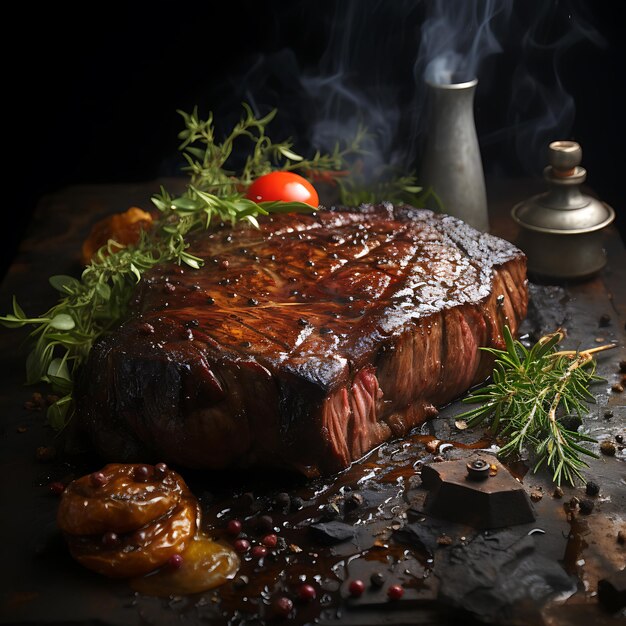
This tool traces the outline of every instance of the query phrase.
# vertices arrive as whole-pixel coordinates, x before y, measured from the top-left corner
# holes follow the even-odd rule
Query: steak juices
[[[291,468],[311,476],[339,471],[387,439],[404,435],[489,374],[492,359],[480,346],[504,347],[502,328],[507,324],[514,334],[527,309],[526,259],[522,252],[504,240],[477,231],[455,218],[406,206],[380,205],[322,211],[308,215],[275,215],[260,219],[260,230],[241,224],[216,229],[191,241],[190,252],[206,260],[201,270],[190,270],[170,263],[146,272],[135,296],[128,321],[94,345],[77,388],[77,419],[104,458],[120,462],[159,459],[193,468],[268,466]]]

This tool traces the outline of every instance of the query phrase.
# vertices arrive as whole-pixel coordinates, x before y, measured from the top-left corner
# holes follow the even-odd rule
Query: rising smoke
[[[428,127],[424,82],[463,82],[477,76],[476,117],[479,139],[489,158],[484,168],[488,174],[507,162],[512,173],[539,173],[544,164],[544,149],[551,140],[569,138],[575,114],[575,104],[560,76],[569,51],[578,43],[602,45],[601,35],[577,12],[575,3],[538,0],[344,0],[322,15],[314,3],[295,4],[300,10],[301,29],[314,29],[328,40],[324,52],[315,62],[302,59],[302,51],[286,48],[245,58],[240,67],[234,68],[227,84],[218,86],[214,99],[220,106],[211,106],[229,125],[240,112],[240,102],[247,101],[261,113],[275,107],[280,111],[274,127],[278,137],[293,136],[300,151],[331,150],[337,141],[350,141],[360,123],[369,129],[366,166],[373,171],[382,164],[413,172],[419,169],[420,152]]]

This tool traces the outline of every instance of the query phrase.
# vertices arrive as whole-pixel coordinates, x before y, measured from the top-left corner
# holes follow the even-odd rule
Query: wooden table
[[[180,624],[263,623],[263,618],[254,618],[253,586],[236,589],[232,583],[200,597],[163,599],[135,595],[125,583],[105,580],[72,562],[55,525],[56,497],[50,493],[49,483],[73,479],[85,467],[62,455],[45,463],[35,458],[38,446],[55,446],[55,435],[43,424],[43,413],[23,408],[33,390],[23,387],[24,341],[27,331],[0,329],[0,411],[2,423],[0,446],[3,558],[0,610],[0,624]],[[460,623],[469,623],[466,602],[459,595],[444,607],[442,590],[448,583],[436,568],[447,559],[445,548],[437,549],[431,563],[412,553],[418,549],[410,544],[400,551],[392,536],[385,545],[319,547],[319,560],[316,566],[310,549],[291,555],[293,572],[318,567],[323,591],[313,605],[296,604],[296,613],[289,623],[308,623],[319,617],[321,623],[364,624],[442,624],[453,614]],[[623,529],[626,504],[623,447],[619,445],[616,456],[593,459],[586,474],[601,486],[592,515],[567,518],[567,504],[572,497],[586,498],[583,487],[565,488],[563,500],[553,498],[553,488],[544,475],[525,475],[523,487],[542,496],[535,504],[536,526],[546,533],[534,535],[539,551],[555,562],[572,578],[572,594],[565,600],[532,607],[517,605],[505,623],[595,624],[614,623],[613,615],[599,606],[596,595],[599,580],[624,567],[624,546],[616,541],[618,530]],[[9,312],[13,293],[27,313],[41,313],[56,300],[46,280],[53,274],[80,274],[79,247],[94,220],[133,205],[148,207],[150,195],[163,183],[170,187],[181,183],[172,180],[128,185],[75,186],[41,200],[28,234],[0,289],[0,311]],[[626,252],[616,230],[606,231],[607,267],[594,279],[576,284],[537,288],[537,325],[563,322],[569,332],[568,345],[578,347],[613,341],[620,347],[598,357],[598,372],[608,381],[594,388],[596,401],[582,427],[601,441],[625,434],[626,395],[610,391],[611,385],[619,380],[618,363],[625,358],[626,284]],[[400,512],[398,525],[415,522],[422,490],[411,468],[416,460],[433,461],[424,444],[435,438],[469,443],[479,435],[453,431],[458,402],[443,409],[440,417],[404,442],[391,443],[334,480],[309,485],[281,476],[266,477],[265,482],[246,476],[189,476],[192,486],[201,497],[207,523],[214,525],[223,502],[239,506],[252,480],[258,501],[268,502],[273,489],[291,489],[306,496],[304,501],[319,506],[350,484],[364,489],[368,496],[390,490],[387,505],[383,497],[377,508],[386,515],[395,505]],[[409,586],[405,599],[393,605],[371,593],[367,602],[352,603],[345,600],[345,568],[365,566],[376,557],[398,569],[416,567],[426,582]],[[525,181],[492,181],[489,190],[492,232],[515,241],[516,229],[508,214],[512,205],[541,189],[541,183]],[[268,584],[267,595],[292,592],[288,568],[283,577]],[[284,530],[285,535],[302,539],[305,525]],[[378,487],[367,478],[382,466]],[[463,548],[459,530],[445,526],[459,544]],[[465,452],[459,448],[450,449],[445,453],[451,459]],[[473,616],[479,622],[487,619],[484,608]],[[368,559],[349,560],[367,553]],[[233,619],[232,606],[241,610]],[[269,615],[262,602],[260,614]]]

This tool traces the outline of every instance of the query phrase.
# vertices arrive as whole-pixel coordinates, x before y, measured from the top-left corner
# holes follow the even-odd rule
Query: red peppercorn
[[[387,594],[389,598],[393,600],[397,600],[401,598],[404,594],[404,588],[400,585],[391,585],[388,589]]]
[[[176,569],[180,569],[183,564],[184,560],[182,556],[179,554],[174,554],[170,556],[168,560],[168,564],[171,568]]]
[[[65,485],[62,482],[56,481],[49,484],[49,489],[52,494],[57,495],[61,495],[65,489]]]
[[[293,608],[293,602],[289,598],[285,597],[278,597],[273,603],[273,607],[275,614],[281,617],[287,617],[291,612]]]
[[[298,594],[301,600],[306,601],[310,601],[316,598],[316,589],[312,585],[308,584],[304,584],[299,587]]]
[[[363,581],[359,579],[354,579],[356,580],[352,580],[349,586],[349,594],[355,597],[358,597],[362,595],[365,589],[365,585]]]
[[[259,545],[257,545],[253,547],[251,551],[251,555],[255,558],[261,558],[266,556],[267,554],[267,548],[263,546]]]
[[[261,540],[261,543],[268,548],[272,549],[276,547],[277,543],[277,535],[272,533],[272,534],[265,535]]]
[[[229,535],[235,536],[239,535],[242,529],[242,522],[236,519],[233,519],[228,522],[226,529]]]
[[[242,554],[246,552],[250,549],[250,543],[248,540],[244,539],[238,539],[234,541],[233,546],[235,550],[237,552]]]

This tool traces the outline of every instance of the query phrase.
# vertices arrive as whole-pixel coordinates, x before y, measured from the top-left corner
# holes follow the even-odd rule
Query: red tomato
[[[276,201],[302,202],[317,208],[319,204],[319,200],[317,192],[310,182],[301,176],[292,172],[284,171],[275,171],[259,177],[251,184],[245,196],[255,202]]]

